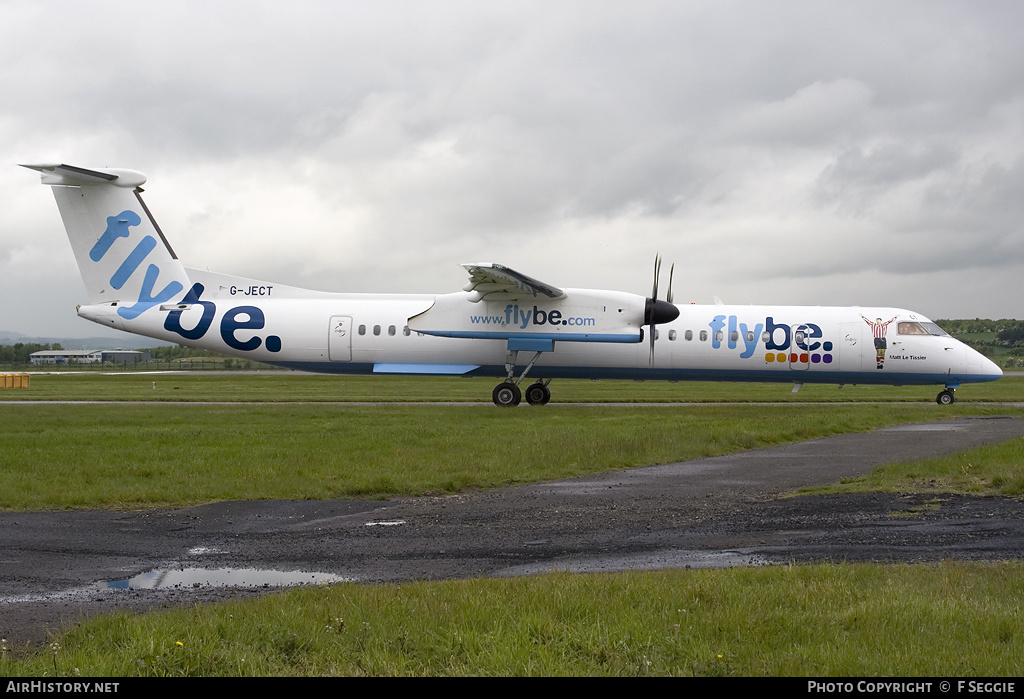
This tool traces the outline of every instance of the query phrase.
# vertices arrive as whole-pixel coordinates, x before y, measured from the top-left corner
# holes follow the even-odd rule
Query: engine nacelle
[[[556,341],[635,343],[640,342],[648,304],[646,297],[622,292],[576,289],[565,289],[564,298],[552,299],[541,296],[522,296],[500,300],[490,297],[475,303],[468,292],[438,296],[430,309],[409,319],[409,329],[423,334],[451,337],[487,339],[542,339]]]

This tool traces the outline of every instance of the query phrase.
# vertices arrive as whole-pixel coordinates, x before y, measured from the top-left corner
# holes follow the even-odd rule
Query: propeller
[[[649,363],[653,364],[655,341],[655,325],[674,321],[679,315],[679,310],[672,302],[672,281],[674,274],[674,263],[670,269],[669,285],[665,301],[658,301],[658,289],[661,265],[660,255],[656,255],[654,269],[654,276],[652,296],[646,300],[645,307],[644,324],[649,326],[650,348]]]

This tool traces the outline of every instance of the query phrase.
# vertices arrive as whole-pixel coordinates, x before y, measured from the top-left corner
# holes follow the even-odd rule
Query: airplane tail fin
[[[118,315],[129,321],[153,306],[181,298],[191,285],[187,274],[142,200],[139,187],[146,181],[145,176],[135,171],[118,169],[87,169],[61,164],[23,165],[42,173],[41,183],[51,186],[92,304],[116,303]]]

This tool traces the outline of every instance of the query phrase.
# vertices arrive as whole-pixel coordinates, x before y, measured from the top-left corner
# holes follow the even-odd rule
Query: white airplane
[[[344,374],[421,374],[502,377],[491,395],[496,406],[516,406],[524,394],[529,404],[546,404],[551,396],[548,385],[553,378],[729,381],[794,383],[794,392],[805,383],[915,385],[943,385],[936,402],[950,405],[960,384],[997,380],[1003,373],[993,362],[950,336],[922,315],[897,308],[672,305],[671,282],[667,300],[657,299],[658,261],[652,297],[614,291],[557,288],[495,263],[465,264],[470,280],[461,292],[439,295],[328,293],[186,268],[180,263],[140,196],[145,175],[125,169],[87,169],[66,165],[24,165],[42,173],[42,184],[51,185],[88,292],[89,304],[79,306],[77,315],[100,324],[162,340],[297,370]],[[522,391],[519,386],[530,372],[541,377]],[[516,377],[516,368],[521,359],[528,360]]]

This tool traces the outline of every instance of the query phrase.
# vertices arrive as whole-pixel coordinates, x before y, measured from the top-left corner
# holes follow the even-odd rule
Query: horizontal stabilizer
[[[104,184],[127,188],[133,188],[141,186],[146,181],[146,177],[137,171],[122,169],[88,169],[62,164],[23,164],[22,166],[42,173],[41,183],[45,185],[55,185],[76,186]]]

